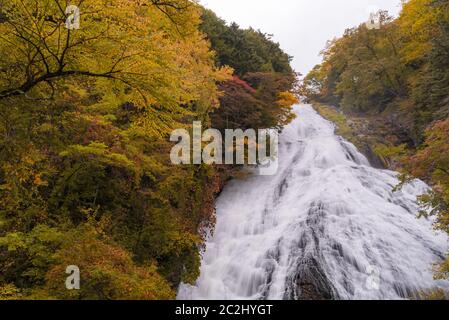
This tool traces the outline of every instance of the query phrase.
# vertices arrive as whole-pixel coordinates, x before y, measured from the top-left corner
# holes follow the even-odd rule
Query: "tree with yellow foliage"
[[[80,28],[67,28],[66,2],[57,0],[6,0],[0,6],[0,187],[0,289],[20,297],[64,297],[64,290],[50,283],[64,283],[63,260],[59,253],[86,242],[93,252],[80,253],[71,264],[91,265],[92,271],[85,273],[85,283],[94,283],[99,271],[107,277],[93,287],[82,288],[79,296],[90,298],[124,298],[126,285],[146,286],[133,293],[136,298],[174,298],[173,289],[181,280],[193,282],[198,272],[198,225],[213,210],[208,206],[201,207],[205,198],[214,198],[214,171],[207,168],[172,168],[169,163],[170,144],[167,137],[172,128],[185,127],[193,118],[206,119],[209,113],[218,106],[219,92],[215,83],[229,78],[229,69],[216,67],[213,54],[198,27],[200,20],[200,7],[191,1],[110,1],[100,0],[75,2],[80,12]],[[69,238],[55,235],[76,233],[78,244]],[[95,292],[103,284],[103,292],[111,292],[102,297]],[[118,262],[124,268],[114,270]],[[85,230],[101,230],[93,234]]]
[[[231,79],[232,68],[216,61],[220,53],[211,51],[209,38],[200,29],[204,11],[194,0],[78,0],[72,3],[80,10],[79,28],[71,13],[75,7],[66,10],[66,0],[4,0],[0,5],[0,148],[0,299],[172,299],[180,282],[194,283],[199,274],[199,248],[203,241],[200,227],[214,222],[214,198],[229,175],[212,166],[175,166],[171,164],[169,134],[172,129],[187,128],[195,120],[203,121],[205,126],[212,124],[211,114],[223,107],[223,94],[219,87]],[[276,59],[254,65],[253,72],[264,71],[263,81],[249,90],[259,97],[264,113],[262,119],[255,109],[250,111],[251,126],[280,126],[290,120],[290,105],[296,101],[291,92],[294,79],[289,63],[289,57],[263,34],[250,31],[244,33],[243,42],[256,43],[263,59],[272,59],[266,52],[276,48]],[[80,291],[67,291],[65,285],[67,264],[80,267],[82,281]],[[245,48],[235,48],[234,63],[240,67],[248,61],[236,61]]]

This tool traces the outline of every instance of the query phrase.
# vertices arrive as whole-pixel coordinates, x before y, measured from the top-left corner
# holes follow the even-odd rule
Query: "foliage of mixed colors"
[[[290,106],[294,103],[295,76],[289,65],[289,57],[264,34],[227,25],[193,2],[186,0],[105,0],[77,1],[82,15],[80,30],[68,30],[65,26],[67,15],[59,0],[5,0],[0,3],[0,172],[0,299],[173,299],[179,282],[194,283],[199,273],[199,247],[203,240],[199,230],[204,223],[213,222],[214,198],[230,173],[213,166],[172,166],[169,157],[171,145],[167,136],[174,128],[187,128],[195,120],[224,129],[230,124],[237,127],[276,127],[291,120]],[[65,287],[65,270],[68,265],[78,265],[82,272],[81,290],[68,291]]]

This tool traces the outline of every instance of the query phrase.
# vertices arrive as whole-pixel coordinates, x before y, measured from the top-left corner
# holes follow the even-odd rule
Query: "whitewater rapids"
[[[278,173],[273,176],[253,176],[243,180],[235,180],[228,184],[217,201],[217,220],[215,229],[207,241],[202,260],[201,274],[195,286],[180,285],[178,299],[395,299],[412,298],[421,290],[437,286],[448,287],[447,282],[433,280],[432,265],[444,258],[447,247],[447,237],[433,230],[431,221],[417,218],[418,208],[416,197],[426,192],[427,186],[417,179],[399,191],[392,191],[398,183],[397,172],[373,168],[365,157],[350,143],[335,134],[335,125],[323,118],[308,104],[294,107],[298,118],[285,128],[280,136]]]

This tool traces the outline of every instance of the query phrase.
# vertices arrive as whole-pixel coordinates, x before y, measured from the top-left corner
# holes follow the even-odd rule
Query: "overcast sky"
[[[251,26],[266,33],[273,34],[275,39],[288,54],[294,56],[293,65],[295,70],[305,74],[316,64],[322,61],[318,53],[325,47],[326,41],[343,34],[344,29],[358,25],[369,18],[369,13],[381,9],[385,9],[395,16],[400,12],[400,0],[199,0],[203,5],[213,10],[219,16],[228,22],[235,22],[245,28]]]

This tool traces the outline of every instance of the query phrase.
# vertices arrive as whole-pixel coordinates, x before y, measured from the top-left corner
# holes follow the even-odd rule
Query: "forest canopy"
[[[199,275],[199,248],[203,241],[200,226],[213,222],[215,196],[231,172],[212,166],[172,166],[169,157],[171,145],[167,136],[175,128],[189,128],[194,119],[223,130],[229,123],[238,127],[280,127],[292,118],[290,106],[296,101],[293,94],[296,79],[286,54],[267,36],[261,32],[230,27],[194,2],[186,0],[161,1],[157,0],[97,0],[76,2],[82,17],[79,29],[66,29],[67,14],[60,0],[4,0],[0,5],[0,172],[0,299],[174,299],[179,282],[193,283]],[[81,289],[70,291],[65,288],[67,265],[76,265],[83,270]],[[209,26],[213,24],[224,32],[213,32]],[[235,120],[223,121],[230,111]],[[248,53],[247,48],[254,45],[257,49]]]

